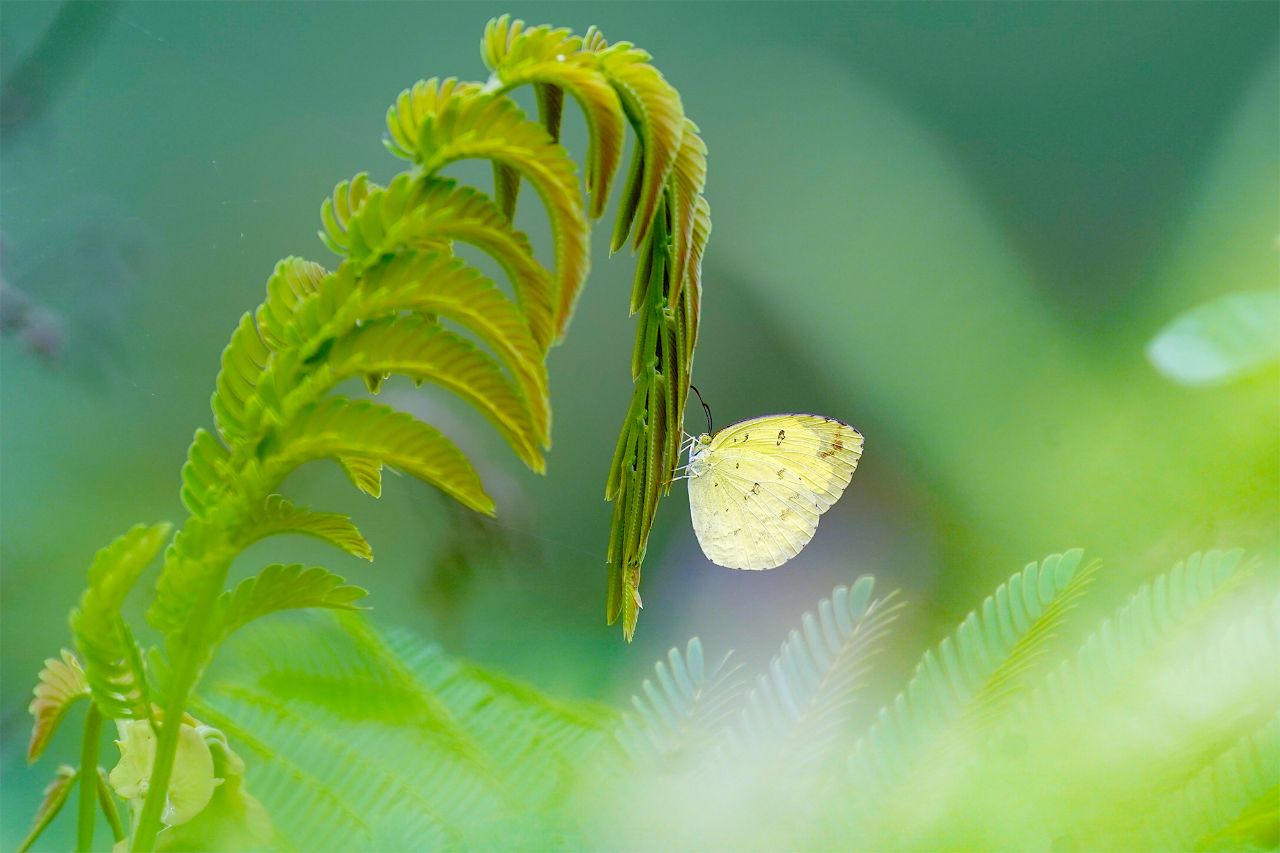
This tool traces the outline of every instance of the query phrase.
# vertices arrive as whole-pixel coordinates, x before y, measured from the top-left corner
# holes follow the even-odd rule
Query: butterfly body
[[[743,569],[773,569],[795,556],[813,537],[820,516],[835,503],[849,483],[862,452],[863,438],[854,427],[833,418],[808,414],[779,414],[750,419],[729,426],[712,435],[704,434],[691,442],[687,471],[692,522],[701,548],[711,561],[725,567]]]

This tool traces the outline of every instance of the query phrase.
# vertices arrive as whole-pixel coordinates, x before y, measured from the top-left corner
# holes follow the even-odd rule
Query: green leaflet
[[[34,697],[27,708],[34,718],[33,727],[27,751],[27,761],[32,764],[43,752],[69,707],[76,700],[90,695],[90,689],[83,670],[78,660],[70,651],[63,648],[60,659],[48,658],[38,676],[38,682],[33,691]]]
[[[465,339],[419,317],[407,316],[392,320],[369,323],[335,345],[326,365],[332,372],[333,383],[366,372],[383,372],[406,376],[418,381],[430,381],[452,390],[481,412],[500,431],[523,461],[533,470],[541,473],[545,466],[538,446],[547,438],[529,402],[493,360]]]
[[[375,403],[332,398],[305,408],[277,437],[277,449],[263,460],[262,482],[273,488],[293,469],[306,462],[322,458],[369,457],[437,486],[470,508],[489,514],[494,512],[493,502],[484,491],[477,474],[460,450],[439,431],[409,415]]]
[[[328,542],[354,556],[371,561],[373,557],[371,547],[348,517],[339,514],[311,512],[305,508],[297,507],[279,495],[270,495],[262,508],[241,534],[240,546],[244,547],[253,542],[271,535],[290,533],[310,535]]]
[[[406,248],[449,255],[449,243],[454,240],[476,246],[499,263],[512,283],[521,307],[528,319],[530,329],[543,351],[551,344],[556,285],[551,276],[536,259],[528,237],[516,230],[494,202],[481,193],[450,180],[407,173],[398,176],[385,188],[367,185],[363,172],[350,182],[342,182],[335,189],[333,199],[325,201],[323,240],[333,249],[368,268]],[[359,187],[359,203],[344,212],[334,212],[340,203],[352,205]]]
[[[285,609],[322,608],[344,610],[358,609],[353,603],[367,595],[367,591],[358,587],[345,584],[345,579],[319,567],[305,568],[300,564],[289,565],[271,564],[254,576],[244,580],[235,589],[224,592],[218,599],[216,621],[218,634],[224,637],[251,621],[267,614]]]
[[[116,718],[150,717],[150,709],[146,691],[146,675],[140,668],[135,644],[120,612],[124,599],[141,573],[150,563],[168,538],[171,526],[163,523],[149,527],[139,524],[97,553],[88,573],[89,585],[70,618],[72,632],[85,667],[85,673],[93,698],[105,716]]]
[[[18,848],[18,853],[25,853],[38,839],[43,832],[62,809],[75,785],[78,777],[78,770],[68,765],[60,765],[53,778],[44,790],[42,798],[34,817],[32,827]]]
[[[637,715],[627,715],[618,733],[619,740],[633,759],[639,762],[655,759],[665,762],[695,760],[714,750],[725,736],[730,718],[737,712],[746,684],[738,675],[741,664],[731,662],[732,652],[726,653],[709,671],[705,663],[700,638],[690,638],[683,655],[678,648],[670,649],[666,664],[660,659],[655,665],[656,684],[646,678],[640,687],[644,696],[634,695],[631,701]]]

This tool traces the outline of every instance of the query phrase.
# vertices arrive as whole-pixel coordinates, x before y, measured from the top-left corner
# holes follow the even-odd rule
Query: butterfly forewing
[[[820,516],[839,498],[850,480],[862,451],[862,436],[847,423],[815,415],[791,414],[766,416],[731,425],[715,435],[706,450],[704,473],[690,477],[691,514],[699,542],[709,559],[722,566],[747,569],[772,569],[796,555],[812,538]]]

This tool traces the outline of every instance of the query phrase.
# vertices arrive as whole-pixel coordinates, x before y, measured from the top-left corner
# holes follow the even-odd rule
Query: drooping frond
[[[590,215],[593,219],[602,216],[621,157],[624,136],[623,111],[615,89],[600,71],[591,48],[584,50],[582,38],[570,34],[568,30],[543,26],[526,28],[523,22],[505,15],[488,23],[482,42],[482,58],[504,90],[530,83],[566,91],[579,103],[587,123],[589,148],[586,157],[587,190],[590,196]]]
[[[627,42],[619,42],[595,53],[601,71],[617,91],[625,112],[641,138],[642,145],[636,149],[640,166],[631,170],[622,196],[629,201],[620,210],[610,249],[615,252],[624,245],[628,232],[634,231],[633,249],[640,249],[656,221],[658,206],[670,170],[674,162],[685,127],[683,107],[678,93],[649,62],[651,55]]]
[[[262,508],[245,527],[240,536],[241,547],[268,536],[287,533],[309,535],[327,542],[354,556],[371,561],[373,557],[371,547],[348,517],[340,514],[314,512],[302,507],[298,507],[279,495],[272,495],[267,498]]]
[[[642,686],[643,696],[633,696],[631,701],[637,716],[627,715],[618,734],[619,740],[632,758],[642,763],[656,759],[661,763],[687,762],[714,749],[724,738],[730,718],[736,712],[745,689],[745,681],[738,675],[741,665],[731,662],[732,652],[728,652],[708,671],[700,639],[695,637],[689,640],[683,656],[678,648],[670,649],[666,664],[660,659],[654,666],[657,683],[645,678]]]
[[[33,691],[34,697],[27,708],[34,718],[32,731],[27,752],[27,763],[33,763],[43,752],[69,707],[78,699],[90,695],[89,686],[80,663],[69,650],[62,649],[60,659],[48,658],[38,676],[38,682]]]
[[[873,601],[874,578],[863,575],[851,587],[839,586],[819,604],[816,618],[812,612],[804,613],[800,629],[793,629],[764,674],[760,674],[747,696],[736,739],[747,752],[785,755],[788,766],[804,766],[835,753],[848,736],[852,710],[881,640],[885,637],[902,604],[893,601],[894,594]]]
[[[88,586],[70,620],[77,647],[84,661],[85,675],[95,702],[106,716],[114,718],[148,717],[150,712],[146,681],[137,647],[121,614],[121,606],[141,572],[148,566],[168,538],[171,526],[163,523],[152,526],[138,525],[98,552],[88,572]]]
[[[955,633],[924,654],[905,690],[880,711],[875,722],[854,749],[849,770],[859,791],[865,796],[881,792],[898,781],[938,740],[945,728],[963,717],[1024,636],[1044,630],[1044,622],[1058,618],[1054,602],[1066,590],[1081,563],[1082,551],[1075,549],[1060,555],[1050,555],[1039,564],[1031,563],[985,600],[981,609],[971,612],[961,623]]]
[[[460,450],[439,431],[409,415],[372,402],[331,398],[306,408],[276,436],[274,444],[278,451],[266,454],[263,464],[263,480],[273,488],[286,474],[307,461],[324,458],[369,457],[437,486],[467,506],[487,514],[495,512],[493,502],[485,492],[474,469]]]
[[[416,161],[427,175],[433,175],[452,162],[476,158],[492,160],[515,171],[536,189],[547,211],[553,235],[558,285],[554,325],[557,339],[563,335],[589,267],[586,221],[573,162],[563,148],[551,139],[544,127],[526,117],[510,98],[432,79],[404,91],[387,115],[393,152]]]
[[[32,826],[27,835],[18,847],[18,853],[25,853],[37,841],[39,837],[61,810],[68,799],[78,777],[78,770],[68,765],[60,765],[54,776],[44,790],[41,801],[34,816]]]
[[[366,589],[346,584],[344,578],[319,567],[305,568],[300,564],[287,565],[272,564],[220,596],[216,605],[218,633],[224,637],[253,620],[270,613],[289,609],[322,608],[340,610],[359,610],[354,603],[367,595]]]

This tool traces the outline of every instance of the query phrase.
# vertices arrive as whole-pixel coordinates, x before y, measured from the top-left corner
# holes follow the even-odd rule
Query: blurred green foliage
[[[1243,545],[1271,572],[1280,542],[1276,368],[1207,390],[1173,384],[1146,363],[1143,349],[1173,317],[1225,294],[1277,286],[1279,75],[1275,8],[1264,4],[1107,6],[1040,5],[652,4],[585,7],[517,4],[514,14],[582,29],[590,22],[650,49],[708,139],[717,231],[705,264],[707,311],[695,377],[722,423],[768,411],[816,410],[854,422],[869,440],[855,483],[808,551],[780,572],[751,577],[712,570],[693,546],[680,499],[667,502],[649,546],[645,625],[631,654],[610,641],[598,617],[609,510],[599,499],[628,376],[630,326],[619,303],[630,287],[628,264],[597,261],[571,340],[552,356],[556,446],[543,481],[511,469],[481,471],[512,508],[492,528],[508,545],[458,557],[458,529],[433,493],[393,480],[378,514],[345,495],[340,472],[307,472],[290,484],[304,497],[355,515],[380,552],[375,576],[356,558],[324,562],[372,590],[379,622],[409,624],[461,653],[562,695],[622,700],[652,657],[691,634],[758,662],[800,610],[837,582],[868,571],[911,601],[883,654],[883,670],[895,674],[1025,558],[1078,541],[1106,561],[1090,600],[1114,605],[1143,579],[1192,550]],[[47,777],[20,770],[33,674],[64,640],[66,606],[79,592],[86,555],[135,519],[178,516],[175,476],[192,424],[204,421],[207,389],[226,330],[257,296],[275,258],[311,239],[316,189],[368,163],[368,140],[389,95],[420,75],[479,72],[475,35],[494,10],[438,3],[430,7],[122,5],[88,61],[37,121],[6,135],[1,179],[4,280],[66,318],[68,357],[52,369],[5,340],[0,405],[4,847],[17,846]],[[1177,766],[1187,785],[1160,806],[1194,823],[1181,801],[1238,803],[1251,746],[1223,735],[1200,742],[1206,753]],[[452,431],[473,458],[503,459],[477,419],[435,397],[394,384],[384,393]],[[7,75],[56,13],[46,4],[7,4],[0,26]],[[1073,724],[1095,745],[1070,771],[1111,773],[1126,723],[1108,715]],[[1025,766],[982,765],[993,796],[973,809],[975,823],[1008,805],[998,794],[1026,780]],[[302,540],[254,546],[243,567],[318,559],[320,548]],[[475,577],[442,608],[437,578],[463,562]],[[1190,634],[1185,661],[1212,656],[1218,634]],[[1087,846],[1078,837],[1043,835],[1034,846]],[[550,246],[544,224],[519,220],[539,246]],[[378,45],[350,63],[334,45]],[[569,117],[565,143],[580,151],[583,129]],[[1207,844],[1244,845],[1229,825]],[[952,839],[989,838],[944,822]],[[1142,709],[1165,694],[1134,687]],[[254,785],[254,753],[237,743]],[[65,733],[49,749],[75,752]]]

